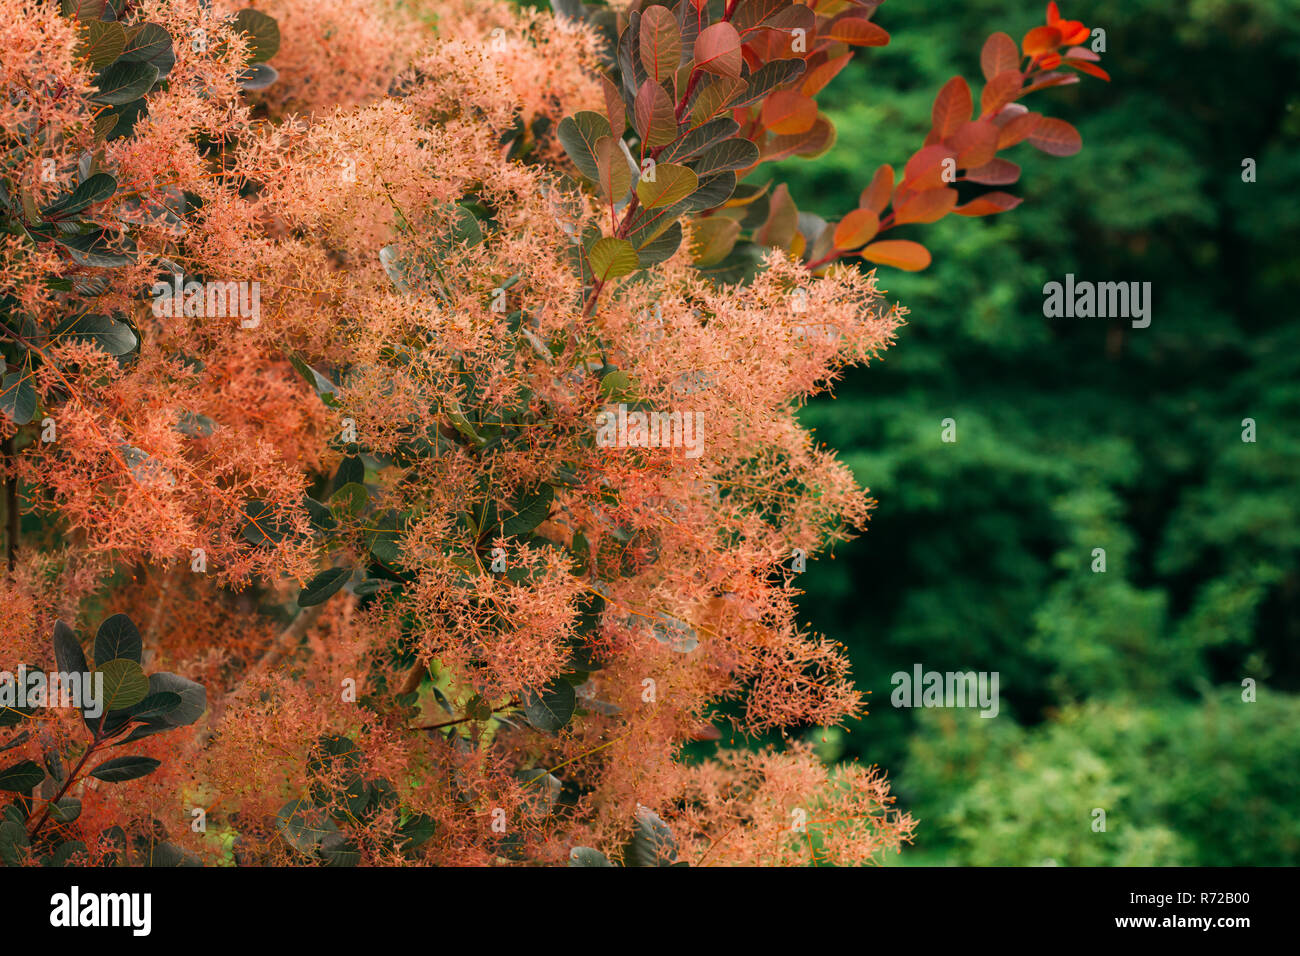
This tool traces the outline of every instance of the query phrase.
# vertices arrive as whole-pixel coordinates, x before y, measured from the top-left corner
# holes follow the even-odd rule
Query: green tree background
[[[889,769],[902,804],[921,819],[915,849],[899,862],[942,864],[1300,864],[1300,333],[1300,195],[1299,2],[1295,0],[1066,0],[1063,14],[1107,31],[1103,64],[1114,77],[1035,94],[1030,106],[1074,122],[1085,139],[1082,154],[1057,160],[1022,144],[1008,156],[1023,166],[1020,208],[1000,216],[905,228],[934,251],[934,265],[919,274],[880,268],[881,285],[912,310],[896,347],[804,410],[820,441],[839,450],[879,502],[868,533],[800,577],[809,624],[850,646],[859,687],[872,691],[870,714],[843,732],[811,731],[828,759],[858,758]],[[890,0],[874,18],[894,36],[889,47],[863,51],[821,96],[839,139],[827,156],[759,170],[789,184],[799,208],[835,219],[851,208],[879,162],[901,163],[923,142],[934,92],[957,71],[977,86],[983,37],[998,28],[1018,37],[1042,21],[1042,4],[981,0]],[[999,671],[1003,709],[994,720],[969,711],[892,708],[890,674],[920,663],[929,671]],[[1044,319],[1042,285],[1070,274],[1089,280],[1152,282],[1152,325],[1136,330],[1120,319]],[[941,442],[942,419],[957,421],[957,442]],[[1242,182],[1242,159],[1257,161],[1257,182]],[[1106,549],[1106,573],[1092,572],[1093,548]],[[1241,700],[1244,678],[1257,682],[1256,703]],[[1242,441],[1244,418],[1255,420],[1258,441]],[[1093,832],[1095,809],[1106,811],[1106,832]]]

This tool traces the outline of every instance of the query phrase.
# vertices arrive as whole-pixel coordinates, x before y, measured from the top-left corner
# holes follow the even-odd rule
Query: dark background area
[[[1023,143],[1004,155],[1022,166],[1019,209],[983,220],[958,217],[896,230],[930,247],[935,263],[920,274],[880,268],[881,285],[912,311],[895,347],[804,410],[818,440],[838,450],[879,503],[866,534],[801,577],[809,624],[850,646],[859,687],[872,691],[870,714],[844,731],[814,731],[825,758],[874,761],[889,771],[902,804],[920,819],[915,849],[897,862],[952,864],[1295,864],[1300,861],[1300,421],[1300,188],[1300,2],[1112,0],[1062,3],[1063,15],[1107,31],[1102,64],[1114,77],[1031,94],[1027,106],[1074,122],[1085,140],[1080,155],[1054,159]],[[823,158],[760,168],[753,178],[786,181],[800,209],[839,219],[882,161],[900,165],[924,140],[934,92],[958,71],[980,91],[979,51],[987,33],[1002,29],[1017,38],[1043,21],[1042,3],[888,0],[873,18],[894,36],[888,48],[863,50],[819,98],[838,129],[838,144]],[[1043,318],[1043,284],[1073,273],[1078,280],[1151,282],[1152,325],[1134,330],[1126,320]],[[918,664],[931,671],[998,671],[1002,712],[992,720],[972,710],[892,708],[890,675]],[[956,420],[957,442],[941,442],[942,419]],[[1242,159],[1257,161],[1257,182],[1242,182]],[[1093,573],[1093,548],[1106,549],[1106,573]],[[1242,441],[1244,418],[1254,419],[1257,441]],[[1255,702],[1242,701],[1245,678],[1256,682]],[[1106,832],[1094,832],[1095,809],[1106,811]]]

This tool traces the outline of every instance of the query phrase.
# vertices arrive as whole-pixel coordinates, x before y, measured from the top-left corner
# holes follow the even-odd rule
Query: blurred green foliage
[[[801,577],[810,624],[850,646],[859,687],[873,691],[871,713],[844,734],[816,735],[824,754],[878,762],[890,771],[902,801],[921,820],[911,862],[963,864],[1300,864],[1300,568],[1300,189],[1300,0],[1065,0],[1063,14],[1106,29],[1105,67],[1114,78],[1032,94],[1029,107],[1072,121],[1084,135],[1083,153],[1057,160],[1022,144],[1006,155],[1023,166],[1020,208],[1000,216],[904,227],[896,237],[921,239],[935,254],[932,267],[914,275],[881,268],[881,285],[912,310],[895,348],[804,410],[819,440],[837,449],[880,503],[866,534]],[[980,90],[979,50],[989,31],[1021,35],[1042,21],[1043,4],[1000,0],[890,0],[874,18],[894,36],[889,47],[863,51],[820,97],[838,129],[838,145],[817,162],[791,161],[758,172],[788,183],[799,207],[835,220],[851,208],[879,162],[900,166],[924,139],[934,92],[957,71]],[[969,711],[894,709],[889,675],[917,663],[932,671],[999,671],[1003,708],[994,720]],[[1070,273],[1085,281],[1151,281],[1154,304],[1150,328],[1133,330],[1123,319],[1044,319],[1042,285]],[[1256,159],[1258,182],[1242,182],[1244,158]],[[1241,700],[1244,678],[1258,682],[1256,703]],[[957,442],[941,442],[941,422],[957,422]],[[1092,572],[1094,548],[1106,549],[1106,573]],[[1093,809],[1106,810],[1107,832],[1093,832]],[[1256,422],[1257,442],[1242,442],[1244,418]]]

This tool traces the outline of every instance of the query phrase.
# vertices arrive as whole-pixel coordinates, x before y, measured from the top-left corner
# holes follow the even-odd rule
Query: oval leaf
[[[930,253],[922,244],[909,240],[884,240],[867,245],[861,252],[862,257],[878,264],[891,266],[908,271],[918,271],[927,267],[931,261]]]
[[[112,759],[97,766],[90,775],[105,782],[119,783],[142,777],[151,773],[161,765],[161,761],[143,756],[126,756]]]
[[[298,597],[297,602],[300,607],[307,607],[322,604],[340,590],[352,576],[354,570],[350,567],[329,568],[314,577],[304,588]]]

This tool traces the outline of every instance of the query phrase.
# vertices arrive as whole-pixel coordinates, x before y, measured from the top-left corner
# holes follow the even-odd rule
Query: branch
[[[7,529],[6,542],[8,569],[12,572],[15,568],[20,532],[20,518],[18,494],[17,459],[17,432],[4,441],[4,456],[7,460],[6,467],[13,470],[6,478],[5,488],[6,520]]]

